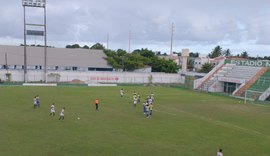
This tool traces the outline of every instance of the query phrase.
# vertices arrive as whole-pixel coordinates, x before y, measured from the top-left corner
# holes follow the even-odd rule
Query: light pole
[[[171,39],[170,52],[171,57],[173,54],[173,43],[174,29],[174,23],[172,23],[171,34]]]
[[[24,12],[24,82],[27,82],[27,35],[38,36],[43,36],[44,38],[44,81],[47,82],[47,75],[46,77],[47,71],[47,37],[46,18],[46,0],[22,0],[22,4]],[[42,24],[38,24],[28,23],[26,21],[26,9],[27,7],[42,8],[43,8],[44,13],[43,22]],[[43,27],[43,31],[33,30],[29,30],[28,31],[27,26],[36,27]]]

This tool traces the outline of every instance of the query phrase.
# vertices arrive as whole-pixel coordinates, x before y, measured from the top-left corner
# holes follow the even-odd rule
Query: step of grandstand
[[[262,76],[269,70],[269,67],[262,67],[260,71],[251,79],[243,86],[236,92],[233,94],[236,96],[245,96],[242,94],[244,94],[247,89],[248,91],[250,87]],[[256,95],[256,96],[252,98],[255,100],[259,97]]]
[[[242,66],[239,66],[228,64],[226,64],[224,69],[224,66],[222,70],[225,71],[224,77],[240,79],[248,80],[247,81],[257,74],[257,72],[261,70],[263,68],[261,67]]]
[[[270,71],[268,68],[268,71],[257,80],[249,89],[250,90],[258,91],[263,92],[269,88],[270,86]]]

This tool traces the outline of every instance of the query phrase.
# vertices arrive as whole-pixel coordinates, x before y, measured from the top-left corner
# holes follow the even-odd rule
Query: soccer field
[[[188,90],[178,88],[162,87],[138,87],[134,86],[132,87],[0,87],[0,124],[0,156],[7,156],[129,156],[215,156],[218,149],[222,148],[225,156],[270,156],[270,107],[266,106],[250,104],[244,104],[237,99],[223,96],[195,92]],[[132,95],[133,91],[139,92],[142,100],[153,91],[155,98],[153,117],[150,119],[145,118],[141,104],[134,107],[132,103]],[[40,109],[33,109],[33,97],[39,94],[41,105]],[[49,115],[52,102],[56,102],[56,117],[50,117]],[[62,106],[66,106],[64,122],[58,120],[60,111]],[[99,98],[101,104],[99,112],[95,110],[94,102],[95,98]],[[125,97],[121,98],[119,92],[121,88],[126,92]],[[80,116],[80,120],[76,119]]]

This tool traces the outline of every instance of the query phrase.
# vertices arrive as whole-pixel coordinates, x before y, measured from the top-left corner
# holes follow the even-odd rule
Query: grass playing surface
[[[86,156],[90,155],[97,156],[142,156],[146,155],[155,156],[211,156],[215,156],[218,149],[222,148],[226,156],[270,156],[270,107],[266,106],[244,104],[237,99],[221,96],[195,92],[177,88],[161,87],[63,87],[0,87],[0,156]],[[152,90],[155,95],[155,102],[153,116],[151,119],[146,119],[143,113],[141,104],[133,108],[131,96],[134,90],[141,94],[141,99],[145,99],[145,95],[150,94]],[[33,110],[33,96],[39,95],[41,103],[41,108]],[[56,117],[49,117],[51,102],[56,102]],[[62,106],[66,106],[65,117],[65,121],[58,121],[60,111]],[[94,99],[99,97],[101,104],[100,111],[95,111]],[[123,88],[126,94],[124,98],[120,98],[119,91]],[[80,116],[80,120],[76,119]]]

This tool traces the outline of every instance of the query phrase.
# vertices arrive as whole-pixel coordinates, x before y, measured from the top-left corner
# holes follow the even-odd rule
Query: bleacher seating
[[[262,76],[251,86],[249,90],[260,91],[258,92],[263,92],[269,88],[270,86],[270,70],[269,70]]]
[[[238,66],[230,64],[226,64],[224,69],[224,67],[223,67],[222,71],[226,71],[224,75],[224,77],[240,79],[243,79],[247,81],[249,80],[259,72],[262,68],[263,67],[253,67],[247,66],[249,67],[245,66]]]

